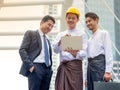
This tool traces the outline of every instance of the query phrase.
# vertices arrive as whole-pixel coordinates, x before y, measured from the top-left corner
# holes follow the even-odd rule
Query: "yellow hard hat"
[[[66,16],[68,13],[72,13],[77,15],[79,20],[80,14],[79,10],[75,7],[71,7],[67,9],[69,10],[66,11]]]

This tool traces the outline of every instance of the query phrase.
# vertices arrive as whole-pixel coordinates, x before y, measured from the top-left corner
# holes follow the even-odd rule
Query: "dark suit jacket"
[[[20,70],[20,74],[25,75],[23,76],[28,76],[29,72],[29,69],[33,66],[33,62],[36,57],[40,54],[42,47],[41,39],[39,34],[38,30],[34,31],[28,30],[25,34],[21,45],[19,51],[20,56],[23,62]],[[50,50],[50,57],[51,65],[50,68],[52,65],[52,53],[51,46],[49,52]],[[50,47],[50,43],[48,39],[49,45]]]

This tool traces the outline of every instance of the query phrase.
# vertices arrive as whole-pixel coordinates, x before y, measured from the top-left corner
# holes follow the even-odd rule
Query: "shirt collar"
[[[74,32],[78,29],[75,28],[71,30],[66,30],[70,33]]]
[[[44,35],[42,31],[39,29],[38,28],[39,35],[42,36]]]
[[[41,36],[45,35],[44,34],[41,30],[42,29],[38,29],[39,35]],[[48,38],[47,34],[46,35],[45,33],[46,38]]]
[[[92,34],[94,35],[98,32],[99,32],[100,29],[99,28]]]
[[[97,29],[93,34],[92,32],[91,38],[93,38],[100,30],[101,29]]]

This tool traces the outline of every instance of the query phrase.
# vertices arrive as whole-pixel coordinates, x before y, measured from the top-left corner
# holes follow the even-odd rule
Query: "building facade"
[[[120,35],[120,1],[118,0],[114,0],[114,12],[116,16],[118,19],[118,20],[115,18],[114,17],[115,21],[114,19],[115,23],[115,43],[118,50],[119,52],[120,50],[120,39],[119,41]],[[116,60],[120,61],[120,56],[116,51]]]

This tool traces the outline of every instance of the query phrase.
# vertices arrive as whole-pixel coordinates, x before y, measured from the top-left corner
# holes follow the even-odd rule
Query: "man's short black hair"
[[[43,17],[41,21],[42,22],[47,22],[48,20],[52,20],[55,25],[55,18],[49,15],[47,15]]]
[[[89,12],[85,14],[85,18],[89,17],[93,19],[94,20],[99,19],[98,15],[97,14],[92,12]]]

